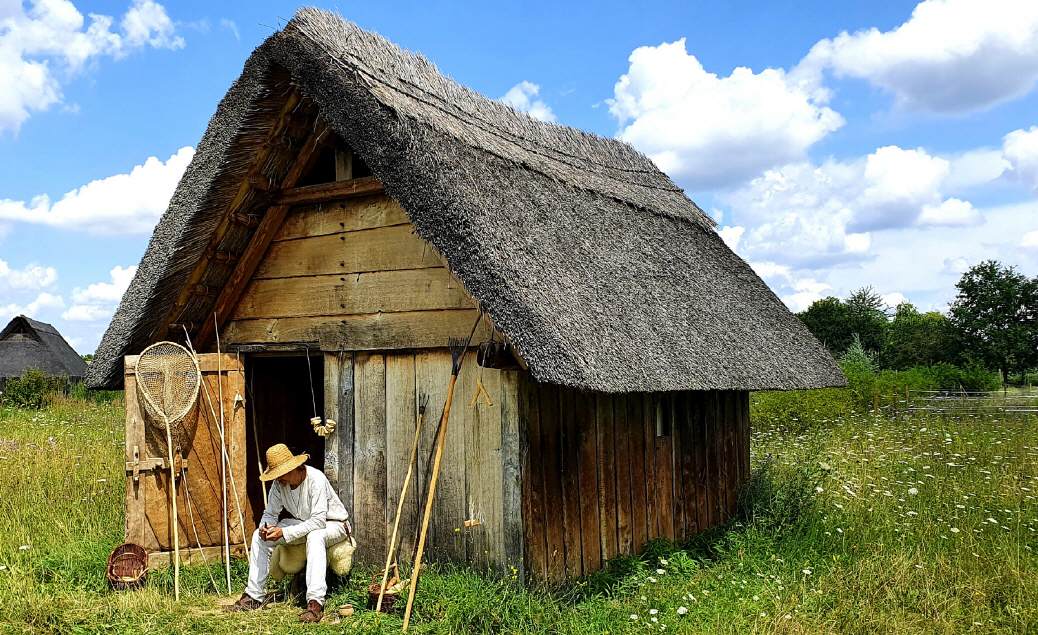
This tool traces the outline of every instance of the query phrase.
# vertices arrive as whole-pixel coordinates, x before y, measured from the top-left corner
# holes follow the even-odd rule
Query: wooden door
[[[243,518],[245,533],[251,535],[254,525],[246,491],[245,385],[243,367],[233,355],[199,354],[203,383],[196,404],[180,424],[174,427],[174,462],[178,475],[176,483],[179,540],[183,557],[189,560],[200,555],[216,556],[223,543],[224,479],[226,484],[228,534],[231,545],[243,544]],[[136,374],[137,356],[126,356],[125,361],[126,441],[126,541],[142,545],[149,553],[171,552],[173,545],[172,516],[165,430],[148,416],[137,389]],[[220,414],[222,408],[227,449],[226,470],[221,462]]]

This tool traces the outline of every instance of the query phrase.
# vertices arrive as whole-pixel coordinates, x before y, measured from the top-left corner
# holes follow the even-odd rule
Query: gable
[[[431,244],[417,236],[407,215],[397,202],[384,194],[356,199],[296,207],[287,214],[233,310],[221,338],[229,344],[308,342],[350,350],[444,347],[448,337],[466,335],[477,317],[477,303],[445,265],[445,261]]]

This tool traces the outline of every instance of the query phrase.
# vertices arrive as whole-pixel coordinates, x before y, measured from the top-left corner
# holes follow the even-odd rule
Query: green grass
[[[467,570],[435,569],[423,577],[416,610],[415,632],[604,633],[694,632],[713,633],[1035,632],[1038,628],[1038,421],[1031,419],[932,418],[890,419],[836,406],[837,392],[803,396],[810,420],[769,410],[754,423],[754,480],[743,495],[741,520],[681,548],[654,542],[641,557],[612,561],[609,570],[561,590],[522,589],[512,580],[494,580]],[[227,593],[215,591],[205,568],[185,568],[181,603],[173,603],[170,572],[154,574],[142,592],[109,592],[104,581],[105,558],[123,537],[122,405],[61,398],[42,411],[0,408],[0,632],[156,633],[193,631],[218,633],[297,632],[296,608],[282,605],[248,615],[224,615],[215,606]],[[361,611],[348,620],[306,628],[307,632],[398,632],[400,618]],[[359,571],[350,586],[329,598],[329,608],[347,602],[362,606],[369,572]],[[245,567],[238,563],[234,572],[236,594],[244,585]]]

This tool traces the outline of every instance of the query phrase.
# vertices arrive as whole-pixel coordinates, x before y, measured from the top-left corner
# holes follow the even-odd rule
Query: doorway
[[[294,454],[307,453],[310,457],[307,464],[321,471],[324,467],[324,439],[316,434],[310,424],[316,408],[317,415],[323,415],[324,393],[323,354],[307,355],[253,355],[246,360],[246,378],[250,405],[247,410],[247,490],[255,521],[258,523],[264,509],[264,497],[259,475],[265,464],[265,451],[272,445],[284,442]]]

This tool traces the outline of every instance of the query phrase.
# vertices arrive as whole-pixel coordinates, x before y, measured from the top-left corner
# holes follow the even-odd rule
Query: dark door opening
[[[258,476],[265,465],[265,451],[272,445],[283,442],[296,454],[304,452],[310,455],[307,464],[318,469],[324,468],[324,439],[315,433],[309,422],[315,410],[319,416],[323,414],[323,355],[310,355],[308,369],[307,356],[251,356],[246,363],[246,377],[250,403],[247,413],[247,491],[257,524],[264,509],[262,485]]]

